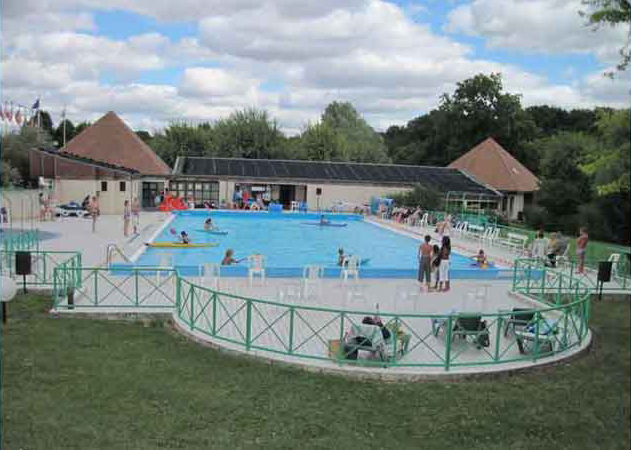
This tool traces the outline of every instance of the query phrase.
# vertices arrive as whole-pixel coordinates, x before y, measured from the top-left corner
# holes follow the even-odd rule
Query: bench
[[[483,226],[478,225],[470,224],[467,231],[467,236],[474,239],[481,239],[485,232],[485,230]]]
[[[528,236],[520,234],[512,233],[509,232],[506,239],[498,239],[497,241],[499,244],[508,248],[516,250],[522,253],[525,251],[526,244],[528,240]]]

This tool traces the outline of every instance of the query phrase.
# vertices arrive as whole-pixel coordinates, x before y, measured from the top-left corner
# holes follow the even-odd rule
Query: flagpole
[[[65,147],[66,143],[66,108],[65,105],[62,113],[63,121],[63,147]]]

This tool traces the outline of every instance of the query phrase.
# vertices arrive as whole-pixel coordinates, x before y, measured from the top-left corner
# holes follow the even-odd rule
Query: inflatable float
[[[333,223],[327,222],[323,223],[317,222],[302,222],[303,225],[325,226],[330,227],[345,227],[348,225],[345,223]]]
[[[228,233],[228,231],[215,230],[210,230],[198,229],[193,231],[204,233],[216,235],[227,235]]]

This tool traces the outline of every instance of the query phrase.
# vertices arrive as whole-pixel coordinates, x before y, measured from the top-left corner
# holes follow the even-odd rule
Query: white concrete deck
[[[451,312],[480,312],[488,323],[491,340],[490,347],[481,349],[461,344],[454,350],[457,355],[453,363],[489,363],[498,352],[505,359],[521,358],[513,336],[504,337],[502,332],[496,342],[497,324],[492,316],[483,316],[516,307],[529,308],[537,307],[528,301],[509,294],[510,282],[501,281],[453,280],[451,291],[446,293],[420,293],[417,280],[368,279],[343,284],[338,280],[324,280],[306,295],[300,295],[300,279],[268,279],[265,284],[258,282],[251,288],[245,278],[220,279],[220,291],[240,296],[294,305],[300,317],[294,321],[293,350],[305,356],[327,358],[328,340],[339,339],[341,327],[348,329],[351,320],[357,323],[378,309],[385,321],[389,313],[406,315],[447,314]],[[172,309],[175,296],[174,276],[165,273],[157,280],[155,273],[138,277],[114,276],[104,271],[96,274],[84,273],[84,284],[75,293],[76,309],[69,311],[61,308],[62,313],[86,312],[95,313],[167,312]],[[82,252],[84,267],[103,266],[107,244],[117,244],[129,258],[164,225],[166,216],[162,213],[142,213],[141,218],[141,235],[128,238],[123,237],[123,225],[121,216],[102,216],[97,224],[97,233],[92,233],[90,219],[69,218],[37,224],[38,228],[60,235],[42,242],[41,248],[47,250],[78,250]],[[387,369],[389,374],[446,374],[441,359],[446,355],[444,338],[431,335],[431,320],[426,317],[406,317],[403,324],[404,333],[411,335],[410,350],[399,362],[403,364],[437,364],[437,367],[399,367]],[[253,345],[279,351],[287,350],[287,343],[282,336],[289,336],[289,315],[281,316],[288,309],[275,305],[258,305],[252,316],[252,331]],[[243,301],[224,297],[215,322],[225,325],[219,335],[226,339],[241,340],[245,324],[244,310],[237,312]],[[248,353],[272,359],[326,369],[336,369],[356,371],[382,371],[386,369],[340,366],[329,360],[309,359],[252,348]],[[211,325],[206,316],[199,316],[198,325],[193,331],[176,316],[176,325],[196,338],[238,351],[245,351],[242,346],[208,336],[204,331],[209,331]],[[532,358],[512,362],[472,367],[452,367],[448,373],[468,373],[515,369],[534,365]],[[461,254],[476,254],[481,245],[452,235],[453,248]],[[503,249],[484,246],[485,252],[498,264],[509,264],[515,256]],[[407,227],[399,224],[377,221],[388,227],[420,239],[427,233],[434,235],[432,230]],[[591,335],[579,346],[558,356],[540,359],[537,363],[548,363],[579,351],[589,343]],[[308,307],[329,308],[349,311],[342,324],[338,313],[314,311]],[[203,280],[187,279],[197,285]],[[195,309],[204,304],[203,297]]]

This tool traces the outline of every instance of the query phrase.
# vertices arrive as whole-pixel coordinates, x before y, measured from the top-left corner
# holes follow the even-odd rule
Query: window
[[[107,181],[101,181],[101,190],[102,192],[106,192],[107,190]]]
[[[120,181],[119,186],[120,192],[125,192],[126,190],[126,182],[124,181]]]

